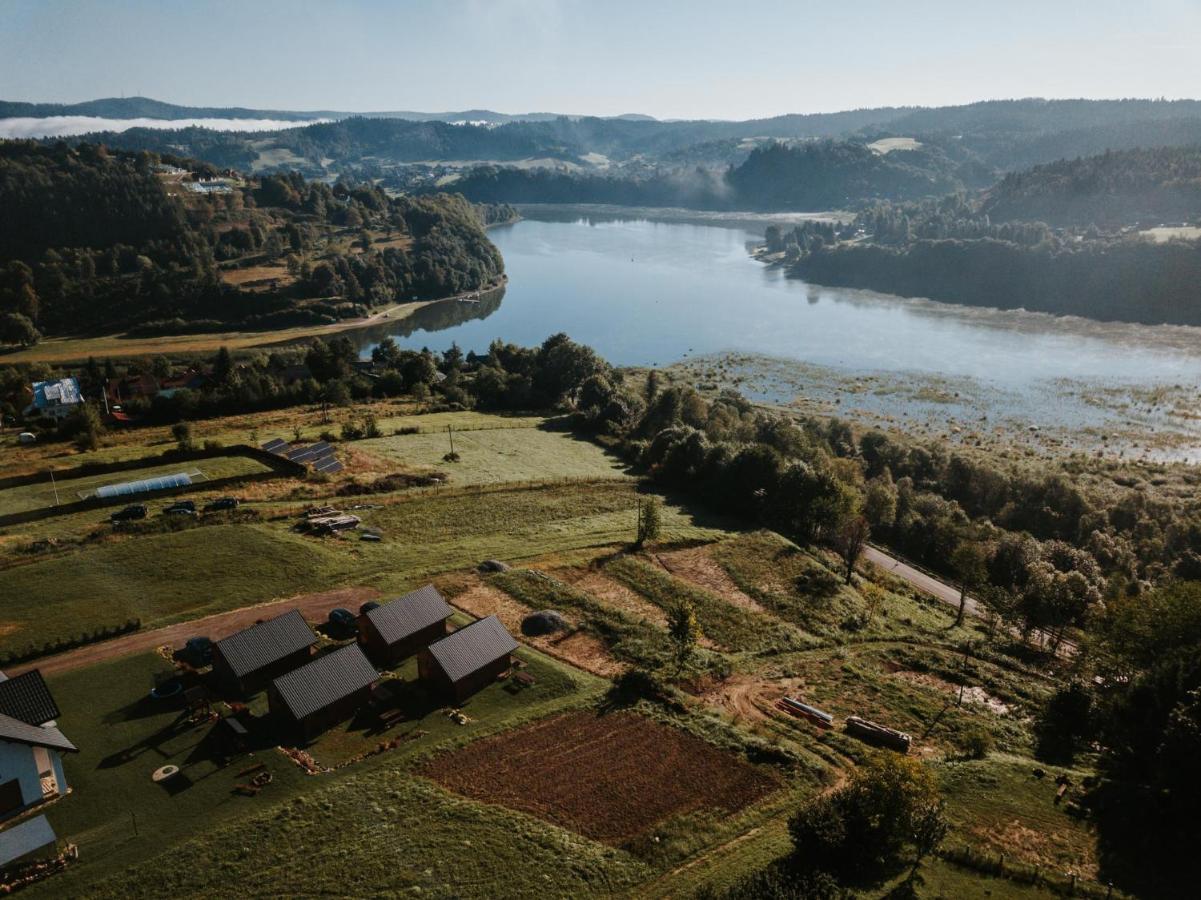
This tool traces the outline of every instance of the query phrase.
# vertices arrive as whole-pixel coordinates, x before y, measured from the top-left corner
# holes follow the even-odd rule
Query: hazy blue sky
[[[642,112],[662,117],[744,118],[879,105],[933,105],[1012,97],[1201,97],[1201,3],[1196,0],[1013,0],[985,3],[969,0],[809,2],[802,0],[417,0],[182,2],[164,0],[0,0],[0,98],[71,102],[105,96],[141,94],[188,105],[240,105],[260,108],[430,111],[482,107],[509,112],[544,111],[602,114]]]

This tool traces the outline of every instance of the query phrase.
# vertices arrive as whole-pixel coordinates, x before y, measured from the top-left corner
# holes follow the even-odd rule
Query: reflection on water
[[[763,225],[651,220],[589,212],[585,215],[553,210],[548,221],[528,219],[490,232],[504,256],[510,281],[503,298],[479,304],[433,304],[408,320],[359,334],[364,354],[387,332],[406,347],[444,349],[453,341],[465,350],[485,351],[493,338],[533,346],[559,330],[591,346],[618,365],[668,364],[685,357],[732,351],[792,359],[853,375],[866,372],[968,377],[1010,392],[1029,394],[1062,379],[1103,382],[1193,384],[1201,383],[1201,329],[1100,323],[1019,311],[979,309],[803,283],[750,259],[746,250]]]
[[[416,334],[426,334],[445,331],[472,320],[486,319],[499,309],[506,290],[503,286],[472,300],[448,300],[429,304],[419,308],[409,315],[392,323],[377,325],[348,332],[348,336],[357,343],[362,358],[369,358],[372,349],[386,337],[391,336],[405,347],[412,344],[405,340]],[[439,341],[438,348],[444,349]]]

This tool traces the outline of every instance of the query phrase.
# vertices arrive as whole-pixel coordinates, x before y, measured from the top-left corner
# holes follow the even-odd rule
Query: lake
[[[593,347],[614,364],[664,366],[684,360],[730,353],[771,359],[775,375],[748,385],[750,394],[781,402],[806,385],[826,391],[837,381],[870,379],[877,387],[857,392],[858,404],[871,411],[896,410],[898,385],[927,398],[941,418],[967,418],[982,410],[1052,426],[1153,428],[1167,411],[1145,413],[1136,407],[1145,391],[1180,391],[1194,399],[1201,381],[1201,329],[1172,326],[1151,327],[967,307],[804,283],[751,258],[747,247],[762,240],[763,220],[661,220],[640,214],[524,209],[525,220],[489,231],[504,257],[509,280],[506,291],[478,304],[451,302],[428,307],[420,316],[388,328],[402,347],[444,350],[454,341],[463,349],[484,352],[493,339],[533,346],[559,331]],[[358,335],[365,356],[382,334],[377,328]],[[944,396],[921,392],[925,383],[937,384]],[[791,360],[798,378],[786,378]]]

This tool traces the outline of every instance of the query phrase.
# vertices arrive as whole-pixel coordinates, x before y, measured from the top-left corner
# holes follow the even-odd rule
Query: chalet
[[[297,730],[308,740],[332,726],[353,716],[355,712],[370,700],[372,690],[379,675],[357,644],[349,644],[274,679],[268,694],[270,712],[287,728]]]
[[[219,681],[228,689],[244,694],[251,693],[270,683],[272,679],[305,663],[310,657],[317,639],[299,610],[294,610],[257,624],[216,642],[213,652],[213,671]]]
[[[510,655],[519,645],[495,616],[490,616],[473,623],[432,644],[418,655],[418,666],[421,679],[435,690],[459,703],[490,683],[511,666]]]
[[[110,405],[117,406],[139,398],[153,398],[160,390],[159,381],[151,375],[143,373],[139,375],[108,381],[105,386],[105,394]]]
[[[24,411],[25,417],[46,417],[58,420],[68,417],[79,408],[83,400],[77,379],[73,376],[53,381],[41,381],[32,383],[33,401]]]
[[[453,611],[435,587],[431,583],[398,599],[369,610],[358,618],[359,642],[373,661],[387,669],[427,647],[433,642],[446,636],[446,623]]]
[[[32,670],[10,679],[0,673],[0,819],[10,817],[31,807],[63,795],[69,790],[60,754],[79,752],[56,726],[60,712],[40,672]]]

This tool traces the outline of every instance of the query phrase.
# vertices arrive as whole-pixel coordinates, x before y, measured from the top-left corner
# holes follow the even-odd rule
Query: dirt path
[[[360,604],[381,596],[376,589],[365,587],[346,587],[318,593],[308,594],[216,614],[191,621],[134,633],[44,658],[9,669],[7,673],[10,677],[32,669],[38,669],[45,675],[62,673],[119,657],[152,650],[163,645],[179,646],[192,636],[208,636],[216,641],[253,624],[258,620],[272,617],[294,608],[299,609],[310,622],[320,623],[325,621],[329,611],[336,607],[344,607],[356,613]]]

